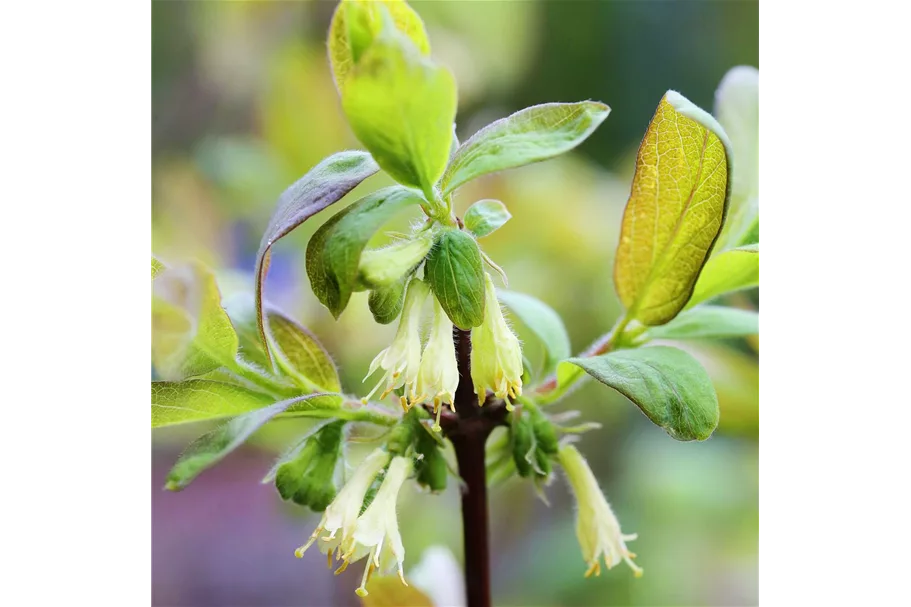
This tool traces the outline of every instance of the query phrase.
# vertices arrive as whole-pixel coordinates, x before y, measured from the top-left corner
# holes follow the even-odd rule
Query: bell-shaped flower
[[[577,501],[576,531],[583,557],[588,566],[585,576],[600,575],[600,560],[603,556],[606,567],[610,569],[621,561],[625,561],[633,570],[636,577],[642,576],[643,570],[631,560],[636,556],[628,550],[625,542],[635,540],[638,536],[634,534],[624,535],[621,531],[620,524],[604,496],[593,473],[585,460],[573,445],[566,445],[560,448],[558,456],[560,463],[564,469]]]
[[[337,555],[348,554],[350,560],[355,560],[355,544],[354,536],[356,523],[361,511],[366,494],[377,476],[383,469],[389,460],[391,454],[380,448],[371,452],[355,471],[351,478],[341,489],[325,511],[319,524],[307,543],[296,550],[295,555],[300,559],[309,547],[322,535],[326,534],[320,540],[320,550],[328,554],[330,563],[333,550],[337,550]],[[356,556],[360,559],[365,553]]]
[[[472,330],[471,372],[476,392],[482,405],[488,388],[499,398],[516,398],[522,393],[523,362],[521,348],[517,338],[505,321],[490,275],[485,273],[486,280],[484,317],[482,324]]]
[[[380,352],[372,362],[364,381],[380,368],[384,369],[384,375],[363,401],[367,402],[383,386],[384,390],[380,397],[384,398],[392,391],[403,386],[412,388],[417,378],[421,355],[420,330],[420,319],[422,305],[429,292],[427,285],[421,280],[413,279],[409,284],[398,328],[392,344]],[[402,400],[403,407],[407,404],[403,395]]]
[[[434,411],[437,416],[434,430],[440,431],[439,423],[443,404],[449,404],[454,411],[455,394],[459,381],[459,374],[453,337],[453,325],[437,299],[434,296],[434,320],[428,341],[424,349],[416,382],[411,396],[412,404],[428,399],[433,399]]]
[[[373,570],[387,572],[394,565],[403,584],[407,585],[404,578],[404,565],[405,551],[399,531],[396,512],[397,497],[401,487],[412,471],[412,458],[398,456],[392,459],[385,477],[373,500],[357,521],[353,537],[357,545],[355,553],[360,553],[369,548],[369,557],[360,586],[356,591],[359,596],[367,596],[366,585]]]

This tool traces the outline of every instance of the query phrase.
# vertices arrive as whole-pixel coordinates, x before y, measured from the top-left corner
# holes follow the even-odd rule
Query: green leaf
[[[252,434],[276,416],[283,413],[301,415],[306,415],[314,411],[338,410],[341,400],[340,395],[324,394],[314,394],[281,401],[261,409],[255,410],[236,417],[217,429],[203,435],[190,444],[175,464],[168,476],[165,488],[174,491],[183,489],[204,470],[212,466],[243,444]]]
[[[510,309],[541,341],[544,346],[546,355],[544,373],[548,373],[553,370],[558,362],[571,356],[571,349],[570,340],[565,327],[559,315],[545,303],[527,294],[498,289],[497,294],[499,301]]]
[[[651,421],[664,429],[673,438],[683,441],[707,439],[718,425],[719,409],[716,393],[709,377],[705,370],[692,356],[681,350],[671,347],[656,346],[629,350],[621,350],[590,358],[574,358],[560,364],[561,368],[572,364],[580,367],[597,380],[617,390],[636,404]]]
[[[330,63],[337,88],[341,91],[349,73],[380,32],[382,24],[381,5],[387,9],[397,29],[410,39],[422,55],[429,56],[430,46],[423,23],[417,13],[402,0],[375,0],[361,1],[344,0],[338,4],[330,23],[328,42]]]
[[[658,107],[639,149],[630,198],[624,213],[614,271],[614,281],[621,300],[628,310],[627,316],[649,326],[667,323],[685,306],[722,226],[730,194],[728,144],[723,129],[707,114],[673,91],[668,91]]]
[[[152,317],[152,362],[159,375],[165,380],[174,381],[207,373],[223,366],[234,366],[238,348],[238,338],[228,317],[221,305],[221,297],[213,274],[200,263],[168,269],[161,272],[153,282]]]
[[[263,289],[270,262],[271,248],[275,242],[289,233],[309,218],[342,198],[365,179],[377,172],[379,167],[365,151],[347,151],[335,154],[325,159],[284,192],[280,198],[261,241],[256,260],[255,279],[255,291],[257,319],[261,341],[266,345],[266,339],[263,320]],[[266,349],[267,360],[271,356]]]
[[[337,392],[342,390],[336,367],[329,354],[312,333],[291,319],[275,310],[268,310],[267,314],[269,334],[272,338],[278,363],[284,372],[305,390],[315,392]]]
[[[713,339],[730,338],[758,334],[759,330],[758,312],[719,306],[703,305],[680,313],[675,319],[664,325],[648,329],[643,336],[644,340],[667,339],[671,340],[682,339]]]
[[[407,280],[407,276],[401,280],[387,287],[378,288],[371,291],[368,300],[368,306],[376,322],[380,324],[390,324],[398,317],[402,310],[404,302]]]
[[[550,103],[529,107],[495,122],[480,130],[460,147],[442,179],[441,186],[444,196],[465,183],[483,175],[548,159],[569,151],[587,139],[609,114],[610,108],[602,103],[589,101],[574,103]]]
[[[486,199],[475,202],[468,208],[463,218],[464,227],[475,236],[479,238],[490,234],[502,226],[512,217],[506,207],[500,200]]]
[[[152,428],[233,416],[264,407],[274,402],[274,398],[234,384],[217,381],[195,379],[179,382],[151,382]]]
[[[442,174],[448,161],[457,101],[455,80],[450,71],[425,58],[410,40],[392,27],[384,27],[383,31],[374,41],[348,75],[342,93],[342,106],[354,133],[375,158],[380,167],[401,184],[420,189],[430,201],[434,200],[433,187]]]
[[[728,71],[722,80],[715,95],[715,116],[729,137],[732,151],[732,185],[730,209],[719,239],[719,247],[723,249],[758,241],[758,201],[759,197],[758,160],[759,101],[758,97],[759,79],[759,70],[749,66],[737,66]],[[755,241],[749,237],[749,233],[755,230],[757,234]]]
[[[697,282],[692,295],[687,304],[687,308],[691,308],[702,302],[707,301],[726,293],[755,287],[759,286],[759,243],[725,251],[712,257],[704,267]]]
[[[413,585],[405,585],[395,576],[385,576],[373,575],[366,586],[367,594],[360,598],[362,607],[434,607],[433,601],[422,591],[418,589]]]
[[[425,278],[435,296],[454,325],[465,331],[481,324],[483,320],[484,308],[485,279],[479,247],[471,236],[462,231],[452,229],[441,232],[425,264]]]
[[[420,204],[422,198],[414,191],[398,186],[391,186],[377,191],[361,199],[339,212],[318,229],[308,244],[306,266],[312,290],[322,304],[337,318],[345,308],[357,284],[361,254],[372,236],[398,212],[411,205]]]

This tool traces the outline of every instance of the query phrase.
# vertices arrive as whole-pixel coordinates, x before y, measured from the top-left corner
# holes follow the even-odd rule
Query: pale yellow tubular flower
[[[631,560],[636,556],[627,549],[625,542],[635,540],[638,535],[632,534],[624,535],[621,531],[620,524],[609,505],[586,461],[573,445],[564,445],[559,450],[558,457],[575,495],[578,505],[576,525],[576,531],[583,557],[588,566],[585,576],[600,575],[600,559],[602,555],[606,566],[610,569],[621,561],[625,561],[633,570],[636,577],[643,575],[643,570]]]
[[[349,561],[365,556],[366,552],[357,556],[352,549],[355,545],[354,540],[355,527],[367,492],[378,474],[384,469],[391,455],[383,449],[379,448],[370,453],[355,471],[350,479],[341,489],[325,511],[319,524],[305,545],[298,548],[294,554],[300,559],[306,551],[323,533],[328,534],[320,539],[320,550],[328,554],[330,564],[333,549],[337,551],[337,556],[348,553]],[[342,568],[348,566],[346,561]]]
[[[384,398],[392,391],[403,386],[407,388],[413,386],[417,377],[421,355],[420,330],[420,319],[422,305],[429,292],[427,285],[421,280],[413,279],[409,284],[398,328],[392,344],[380,352],[372,362],[364,381],[380,368],[384,370],[384,375],[372,390],[362,400],[366,403],[383,386],[384,390],[380,397]]]
[[[453,337],[453,325],[438,301],[433,296],[434,320],[430,335],[423,353],[416,383],[412,396],[412,404],[419,402],[426,398],[432,398],[436,415],[435,431],[441,431],[439,422],[442,410],[442,404],[447,403],[454,412],[454,400],[459,381],[459,374]]]
[[[471,374],[479,400],[482,405],[488,388],[499,398],[516,398],[522,394],[523,361],[521,349],[518,339],[507,324],[496,296],[496,291],[489,274],[485,273],[486,282],[484,319],[481,325],[472,330]]]
[[[360,587],[356,591],[359,596],[367,596],[366,585],[373,570],[387,571],[395,563],[399,577],[403,584],[407,585],[404,578],[404,565],[405,551],[399,531],[396,512],[397,497],[402,486],[412,471],[412,458],[397,456],[392,460],[382,484],[370,505],[357,521],[353,537],[359,550],[369,548],[369,556]]]

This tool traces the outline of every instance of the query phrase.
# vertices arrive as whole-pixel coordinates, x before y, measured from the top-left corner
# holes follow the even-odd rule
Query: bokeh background
[[[705,109],[712,109],[714,91],[725,71],[738,64],[758,65],[758,2],[734,1],[466,2],[410,2],[426,22],[435,58],[453,69],[459,84],[458,133],[462,141],[488,122],[538,102],[598,99],[612,106],[610,117],[586,143],[567,157],[484,178],[459,190],[455,204],[462,210],[479,197],[499,198],[509,206],[514,219],[484,242],[485,249],[509,274],[511,288],[537,296],[562,314],[577,352],[610,327],[620,312],[611,277],[622,211],[628,195],[636,147],[659,100],[667,89],[676,89]],[[677,443],[647,421],[631,403],[599,384],[589,383],[556,407],[604,424],[603,430],[586,434],[580,443],[626,531],[640,534],[632,546],[647,574],[636,580],[624,565],[589,580],[575,539],[573,501],[561,476],[546,491],[550,506],[538,499],[530,483],[515,480],[493,489],[491,499],[494,600],[497,605],[751,605],[757,603],[758,471],[758,339],[682,345],[703,362],[716,384],[722,412],[719,430],[705,443]],[[359,146],[343,119],[325,55],[325,34],[335,2],[152,2],[153,153],[152,249],[166,263],[198,259],[219,270],[223,295],[250,292],[255,251],[277,196],[325,155]],[[334,578],[317,552],[297,561],[291,552],[307,538],[319,517],[283,503],[272,486],[258,483],[281,448],[306,428],[306,421],[274,423],[179,494],[162,491],[167,470],[187,443],[208,428],[198,424],[153,432],[153,603],[160,606],[212,606],[359,605],[353,592],[361,567]],[[395,326],[375,326],[360,292],[337,323],[310,292],[303,262],[307,238],[338,206],[310,221],[274,249],[266,296],[317,333],[339,364],[345,389],[355,393],[373,355],[390,341]],[[442,497],[406,492],[399,507],[410,567],[429,546],[445,545],[461,560],[461,534],[457,492],[453,482]],[[346,201],[391,182],[380,174],[359,187]],[[730,305],[758,308],[758,292],[730,297]],[[515,325],[533,357],[535,344],[521,323]]]

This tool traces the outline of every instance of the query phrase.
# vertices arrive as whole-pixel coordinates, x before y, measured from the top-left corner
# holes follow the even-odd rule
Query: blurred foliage
[[[435,58],[453,69],[459,86],[458,135],[463,141],[482,125],[526,106],[547,101],[601,100],[612,107],[611,116],[579,151],[564,158],[486,177],[461,189],[455,202],[459,214],[480,197],[503,200],[514,218],[485,240],[485,251],[509,273],[510,288],[538,297],[562,315],[575,353],[609,328],[620,312],[611,277],[622,212],[628,197],[636,148],[663,92],[674,88],[708,111],[721,76],[734,64],[758,65],[758,2],[711,2],[466,2],[417,0],[411,3],[426,22]],[[326,155],[358,146],[342,115],[325,54],[325,37],[334,2],[175,2],[153,1],[153,197],[152,220],[153,250],[165,263],[196,259],[218,269],[223,297],[252,291],[252,269],[259,240],[278,194]],[[558,407],[579,410],[605,427],[584,437],[582,447],[624,526],[640,536],[631,546],[647,574],[639,581],[623,568],[586,580],[573,529],[572,500],[562,482],[545,489],[552,506],[534,500],[531,484],[511,481],[492,491],[494,591],[496,604],[624,605],[755,604],[757,600],[758,456],[758,339],[678,345],[697,357],[714,381],[722,410],[719,430],[707,443],[683,444],[670,440],[623,397],[590,381]],[[312,422],[289,420],[259,432],[247,450],[252,458],[230,457],[221,470],[180,495],[155,493],[153,594],[156,605],[224,605],[229,595],[245,605],[348,603],[353,600],[321,579],[321,572],[290,555],[314,521],[277,522],[254,535],[254,513],[203,508],[207,488],[219,482],[221,499],[236,500],[269,469],[275,446],[289,444]],[[304,269],[304,244],[329,214],[321,214],[275,247],[267,295],[279,307],[313,331],[336,359],[344,388],[355,391],[373,355],[390,342],[395,326],[375,326],[364,293],[357,293],[338,322],[314,299]],[[445,544],[461,557],[456,482],[439,499],[413,491],[402,498],[406,547],[415,558],[430,545]],[[189,435],[178,428],[156,433],[154,483],[161,488],[168,464]],[[304,513],[282,504],[273,487],[260,487],[276,518]],[[205,535],[220,525],[233,531],[230,551]],[[382,173],[361,185],[346,200],[391,183]],[[161,522],[172,501],[190,526]],[[759,308],[756,291],[737,294],[730,304]],[[519,336],[531,345],[535,337],[518,321]],[[182,562],[197,575],[178,574]],[[543,357],[530,346],[529,358]]]

